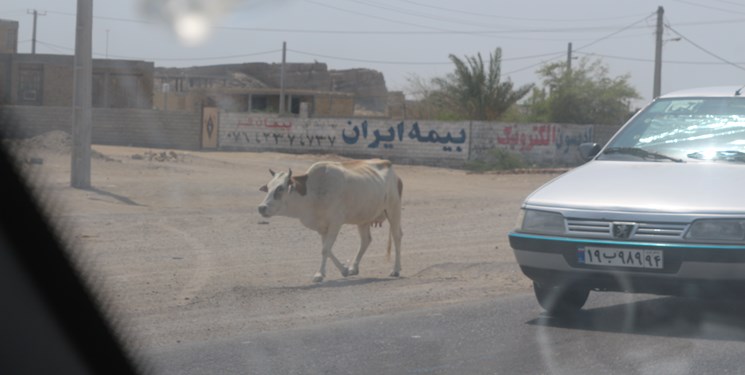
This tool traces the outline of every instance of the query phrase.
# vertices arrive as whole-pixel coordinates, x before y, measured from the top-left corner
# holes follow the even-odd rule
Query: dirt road
[[[385,259],[388,228],[373,228],[373,242],[361,264],[359,276],[343,278],[334,267],[328,267],[326,281],[317,285],[310,281],[320,264],[320,235],[304,228],[296,219],[283,218],[261,219],[256,208],[264,195],[257,189],[269,180],[268,169],[303,171],[314,161],[341,157],[260,153],[182,152],[94,145],[92,191],[69,188],[70,154],[51,145],[24,146],[24,158],[43,158],[43,163],[33,162],[23,163],[38,185],[40,196],[67,241],[73,246],[76,259],[129,341],[146,351],[196,341],[217,340],[245,333],[280,329],[357,316],[367,316],[426,307],[493,298],[500,295],[530,291],[530,285],[516,265],[506,237],[515,222],[521,199],[556,174],[468,174],[464,171],[420,166],[396,165],[397,173],[404,180],[402,278],[388,278],[392,264]],[[355,226],[345,226],[333,250],[341,260],[352,259],[359,243]]]

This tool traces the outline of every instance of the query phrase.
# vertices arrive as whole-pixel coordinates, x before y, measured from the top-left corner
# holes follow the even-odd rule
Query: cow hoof
[[[359,274],[359,270],[356,268],[349,268],[348,271],[348,275],[351,276],[357,275]]]
[[[390,277],[400,277],[400,275],[398,271],[393,271],[392,273],[391,271]]]
[[[344,267],[341,271],[341,275],[344,277],[346,277],[350,275],[350,272],[348,268],[346,267]]]
[[[324,277],[322,274],[318,273],[315,275],[314,276],[312,281],[316,283],[319,283],[323,281]]]

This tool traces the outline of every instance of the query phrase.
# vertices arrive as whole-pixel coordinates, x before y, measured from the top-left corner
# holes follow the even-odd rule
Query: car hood
[[[709,214],[745,214],[745,164],[727,163],[697,163],[602,161],[592,161],[553,180],[537,190],[526,199],[526,205],[535,208],[554,208],[633,212],[650,212]]]

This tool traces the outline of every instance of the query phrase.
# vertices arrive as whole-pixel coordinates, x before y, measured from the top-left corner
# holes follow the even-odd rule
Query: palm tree
[[[533,86],[532,84],[525,85],[515,90],[513,83],[509,80],[500,83],[501,69],[501,48],[497,48],[494,53],[490,55],[488,70],[486,70],[480,52],[475,56],[466,56],[465,61],[452,54],[448,56],[455,65],[455,71],[444,78],[435,78],[435,83],[451,102],[450,105],[456,105],[467,116],[475,120],[491,120],[498,119],[502,114],[519,100],[529,93]]]

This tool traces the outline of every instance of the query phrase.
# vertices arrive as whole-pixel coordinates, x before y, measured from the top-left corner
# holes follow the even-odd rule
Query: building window
[[[251,103],[250,107],[252,112],[263,112],[267,111],[268,107],[268,101],[266,96],[260,95],[253,95],[251,98]]]
[[[106,107],[108,106],[107,101],[107,96],[106,81],[107,77],[106,74],[98,73],[93,73],[92,78],[92,106],[97,108]]]
[[[34,66],[32,67],[19,67],[18,82],[18,94],[17,103],[21,105],[42,105],[43,81],[43,71],[41,66]]]
[[[109,99],[108,106],[114,108],[145,108],[144,97],[140,83],[140,77],[135,75],[119,74],[111,74],[109,77],[109,82],[108,89]]]

